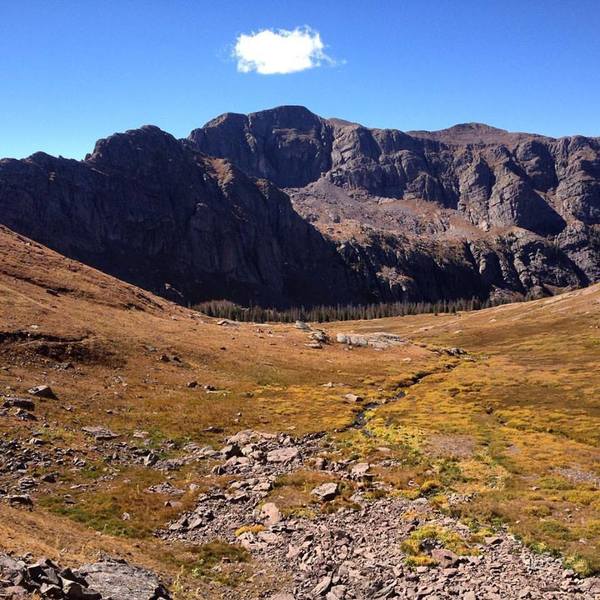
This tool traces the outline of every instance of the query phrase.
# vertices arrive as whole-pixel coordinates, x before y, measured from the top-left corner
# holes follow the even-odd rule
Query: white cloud
[[[244,73],[255,71],[264,75],[293,73],[317,67],[323,64],[335,64],[333,60],[325,54],[323,42],[319,33],[306,26],[288,30],[281,29],[275,30],[266,29],[250,34],[242,34],[238,36],[232,55],[237,59],[237,70]]]

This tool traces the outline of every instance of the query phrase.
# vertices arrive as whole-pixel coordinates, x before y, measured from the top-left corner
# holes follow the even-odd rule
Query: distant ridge
[[[452,145],[477,144],[514,144],[529,139],[541,139],[552,140],[555,138],[550,138],[542,135],[517,132],[511,132],[485,124],[473,122],[469,123],[458,124],[442,130],[434,131],[427,131],[423,130],[406,132],[413,137],[436,140]]]

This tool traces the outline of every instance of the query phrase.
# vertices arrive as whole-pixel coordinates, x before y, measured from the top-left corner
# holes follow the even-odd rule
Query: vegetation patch
[[[180,513],[193,507],[196,494],[188,492],[176,497],[177,506],[165,506],[166,501],[172,498],[165,494],[147,492],[147,488],[162,482],[163,476],[160,472],[138,468],[127,471],[117,479],[107,482],[93,489],[70,490],[68,486],[63,488],[63,493],[56,493],[40,498],[40,504],[55,514],[66,516],[95,530],[112,535],[134,538],[146,538],[152,536],[155,530],[161,528]],[[178,481],[173,480],[172,484],[177,487]],[[183,478],[180,483],[186,483]]]
[[[478,554],[478,550],[465,540],[462,536],[455,532],[439,526],[435,524],[426,524],[413,531],[407,539],[402,542],[401,549],[406,555],[406,563],[411,566],[432,566],[438,563],[431,555],[431,551],[435,548],[442,548],[450,551],[458,555],[469,555]]]

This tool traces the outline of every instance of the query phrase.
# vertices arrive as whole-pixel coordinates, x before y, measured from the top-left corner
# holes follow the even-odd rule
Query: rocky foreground
[[[170,483],[171,474],[186,464],[209,461],[212,476],[221,476],[227,483],[199,495],[195,509],[185,513],[156,534],[164,539],[198,546],[216,541],[242,546],[250,553],[254,573],[279,573],[279,587],[260,596],[272,600],[349,600],[390,598],[528,599],[600,598],[600,578],[582,579],[551,556],[535,554],[503,529],[478,536],[458,520],[440,512],[424,496],[413,499],[398,496],[375,476],[376,469],[394,467],[394,460],[385,460],[376,465],[348,460],[333,461],[324,457],[333,449],[324,434],[313,434],[297,438],[287,434],[274,435],[245,429],[227,439],[227,443],[221,450],[189,444],[177,459],[159,460],[151,454],[144,457],[123,455],[120,460],[133,460],[165,474],[164,482],[145,491],[169,495],[174,506],[184,491]],[[0,556],[0,598],[27,598],[36,593],[39,597],[72,600],[170,600],[169,591],[152,572],[109,558],[77,568],[60,567],[46,558],[33,563],[30,557]],[[314,509],[303,514],[279,508],[275,493],[281,477],[300,473],[317,473],[320,481],[310,490]],[[113,432],[96,427],[94,440],[108,452],[117,448]],[[31,508],[28,495],[16,493],[23,483],[20,479],[7,497],[9,502]],[[244,592],[232,588],[228,593],[230,598],[245,598]],[[450,503],[469,501],[469,497],[450,497]],[[359,413],[353,427],[362,428],[365,424]]]
[[[328,462],[318,455],[323,449],[319,435],[296,439],[284,434],[276,436],[244,430],[231,438],[219,454],[206,450],[206,458],[221,458],[212,471],[236,476],[227,489],[216,489],[201,496],[195,511],[185,514],[159,535],[163,537],[201,544],[219,538],[244,545],[258,564],[277,569],[286,580],[283,590],[271,595],[270,600],[416,598],[506,599],[519,598],[600,598],[600,578],[580,579],[557,559],[531,552],[504,530],[452,551],[448,547],[473,536],[465,525],[436,511],[424,497],[414,500],[386,495],[386,486],[373,481],[370,465],[366,463]],[[330,482],[316,486],[311,493],[320,502],[321,512],[309,518],[282,514],[275,502],[264,502],[279,476],[308,468],[320,470],[330,475]],[[356,490],[349,499],[351,507],[328,513],[328,504],[335,502],[349,481]]]
[[[166,495],[171,506],[179,506],[178,498],[187,491],[172,484],[172,474],[187,465],[205,463],[204,470],[219,483],[198,496],[195,509],[183,513],[156,535],[166,540],[197,546],[217,541],[243,547],[250,554],[254,573],[279,573],[280,588],[262,594],[271,600],[346,600],[400,598],[521,599],[600,598],[600,578],[581,579],[554,557],[533,553],[503,529],[479,533],[440,511],[424,496],[411,499],[397,494],[380,479],[381,470],[393,469],[397,462],[390,458],[374,464],[346,459],[334,459],[336,447],[323,432],[296,437],[286,433],[274,434],[245,429],[228,438],[220,450],[189,442],[175,458],[160,458],[160,452],[131,447],[107,427],[87,425],[81,429],[113,464],[134,464],[164,473],[164,481],[147,489],[145,493]],[[30,558],[2,556],[0,560],[0,598],[25,598],[31,595],[68,600],[169,600],[170,594],[154,573],[110,558],[74,569],[60,567],[46,558],[34,563]],[[0,440],[5,457],[2,469],[7,487],[0,492],[11,505],[33,510],[32,491],[56,481],[51,473],[38,480],[25,474],[29,469],[71,463],[74,469],[84,469],[86,462],[70,451],[54,451],[34,434],[27,444]],[[309,483],[312,502],[307,510],[291,510],[277,505],[277,490],[283,477],[296,476]],[[2,414],[35,421],[35,400],[5,396]],[[346,400],[360,407],[350,427],[369,437],[366,412],[377,408],[377,403],[364,404],[362,398],[348,392]],[[374,334],[363,338],[364,344],[402,344],[402,339]],[[55,397],[50,386],[39,386],[28,391],[34,397]],[[450,505],[471,500],[468,496],[450,496]],[[232,587],[231,598],[246,596]],[[339,343],[346,343],[346,336],[340,335]]]
[[[144,569],[132,566],[123,561],[108,559],[92,564],[84,565],[77,569],[62,568],[47,558],[36,562],[14,558],[0,553],[0,598],[4,598],[17,600],[22,598],[39,597],[60,600],[171,600],[170,594],[154,574]]]

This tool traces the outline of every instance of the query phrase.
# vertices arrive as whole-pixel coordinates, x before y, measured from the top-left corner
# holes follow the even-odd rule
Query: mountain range
[[[78,161],[36,153],[24,160],[0,159],[0,223],[67,256],[183,304],[225,298],[243,304],[277,306],[451,299],[474,296],[495,298],[550,294],[600,281],[600,139],[577,136],[556,139],[534,134],[512,133],[473,122],[437,132],[372,129],[338,119],[323,119],[303,107],[286,106],[247,115],[225,113],[180,140],[151,125],[98,140],[92,153]]]

